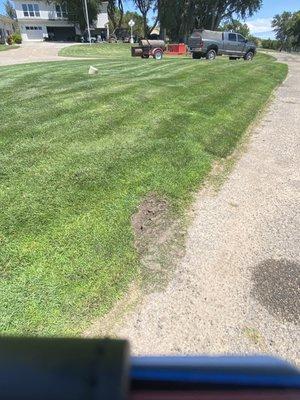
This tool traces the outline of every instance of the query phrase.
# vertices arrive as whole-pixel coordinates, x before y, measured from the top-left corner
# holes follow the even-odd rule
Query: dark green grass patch
[[[131,59],[121,48],[119,57],[109,57],[93,61],[93,65],[99,69],[99,74],[91,77],[87,73],[90,61],[80,61],[0,67],[0,148],[0,294],[0,328],[2,334],[78,334],[96,317],[104,314],[125,293],[129,283],[139,275],[139,261],[133,245],[131,217],[144,197],[153,192],[168,199],[176,211],[182,211],[210,170],[213,162],[230,154],[247,128],[269,97],[271,92],[285,77],[288,68],[261,54],[252,62],[230,62],[226,59],[219,59],[214,62],[172,58],[157,62],[153,60]]]

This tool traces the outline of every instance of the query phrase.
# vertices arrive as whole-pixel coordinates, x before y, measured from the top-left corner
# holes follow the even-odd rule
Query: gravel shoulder
[[[299,294],[300,258],[299,250],[300,128],[300,57],[277,53],[278,60],[289,64],[289,73],[285,82],[278,88],[261,121],[253,128],[247,150],[236,164],[234,169],[220,190],[204,189],[197,196],[192,213],[192,223],[188,230],[186,245],[186,253],[168,285],[164,290],[146,295],[140,305],[128,315],[116,332],[117,336],[129,338],[134,354],[193,354],[264,353],[276,355],[289,360],[299,365],[300,331],[299,322],[300,298]]]

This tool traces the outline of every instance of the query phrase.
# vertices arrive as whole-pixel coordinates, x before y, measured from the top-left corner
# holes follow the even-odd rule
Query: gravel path
[[[218,193],[207,190],[200,192],[194,206],[193,222],[188,231],[185,256],[165,291],[145,296],[143,303],[128,317],[116,334],[130,339],[134,354],[179,354],[204,353],[208,354],[231,353],[266,353],[278,355],[300,365],[299,351],[300,345],[299,314],[300,304],[299,281],[300,277],[299,230],[300,148],[299,144],[300,128],[300,57],[290,55],[278,54],[278,59],[289,64],[289,74],[287,79],[277,91],[263,118],[253,130],[248,150],[237,163],[233,172]]]
[[[77,59],[79,58],[63,57],[58,56],[59,50],[67,46],[70,46],[70,43],[50,42],[25,42],[18,48],[0,52],[0,66],[37,62],[59,61]]]

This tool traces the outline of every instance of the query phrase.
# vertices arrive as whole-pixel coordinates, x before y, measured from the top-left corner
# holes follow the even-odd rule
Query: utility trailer
[[[143,39],[139,41],[139,46],[132,46],[131,49],[131,55],[134,57],[148,58],[151,56],[157,60],[161,60],[166,49],[166,45],[164,41],[162,40],[151,40]]]

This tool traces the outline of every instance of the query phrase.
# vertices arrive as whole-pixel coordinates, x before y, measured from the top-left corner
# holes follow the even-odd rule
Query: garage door
[[[47,30],[50,40],[59,41],[74,41],[76,33],[75,32],[75,28],[73,27],[48,27],[47,25]]]
[[[40,26],[26,26],[26,32],[28,40],[42,40],[43,38],[43,34],[42,27]]]

